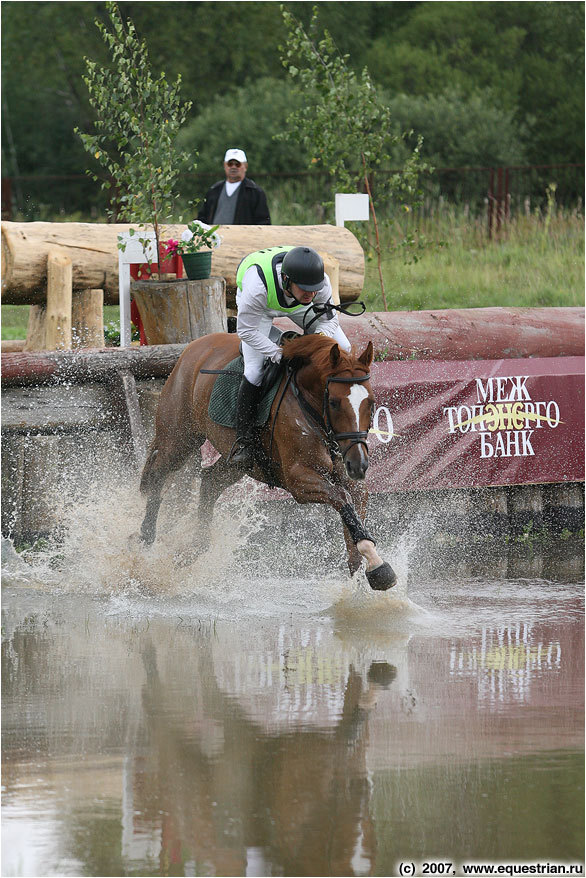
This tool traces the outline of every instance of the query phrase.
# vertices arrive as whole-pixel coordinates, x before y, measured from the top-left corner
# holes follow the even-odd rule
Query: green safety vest
[[[259,276],[262,281],[267,293],[267,307],[271,310],[278,310],[290,313],[299,309],[309,307],[303,304],[287,305],[285,299],[284,294],[279,284],[276,271],[277,265],[281,264],[287,252],[294,248],[291,246],[275,246],[254,252],[244,258],[238,266],[236,280],[238,289],[242,291],[242,283],[245,272],[252,266],[256,266]]]

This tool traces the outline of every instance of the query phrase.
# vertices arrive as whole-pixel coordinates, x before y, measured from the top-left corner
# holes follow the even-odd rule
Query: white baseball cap
[[[224,162],[227,162],[231,160],[235,160],[241,163],[247,163],[247,158],[245,153],[243,150],[236,148],[231,148],[226,151],[224,158]]]

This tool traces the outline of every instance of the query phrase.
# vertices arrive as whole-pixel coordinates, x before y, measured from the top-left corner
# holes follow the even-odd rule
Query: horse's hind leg
[[[185,446],[168,451],[158,449],[156,441],[151,447],[141,476],[140,489],[142,493],[147,495],[147,502],[145,514],[141,527],[140,535],[143,542],[150,546],[154,541],[156,536],[156,525],[162,497],[162,489],[169,474],[181,468],[195,449],[191,446]]]
[[[212,466],[202,469],[200,487],[198,511],[198,529],[199,547],[202,552],[208,547],[215,503],[222,492],[241,478],[242,474],[238,469],[226,463],[226,459],[222,458]]]

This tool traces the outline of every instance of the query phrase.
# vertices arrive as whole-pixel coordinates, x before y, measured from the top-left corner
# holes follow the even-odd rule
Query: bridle
[[[364,445],[368,451],[367,440],[369,430],[336,433],[331,422],[330,411],[330,400],[329,387],[330,383],[343,383],[350,384],[367,382],[370,378],[370,373],[359,377],[346,377],[330,376],[326,379],[326,383],[321,414],[311,405],[303,395],[295,379],[295,373],[291,372],[285,386],[284,391],[290,382],[292,391],[302,409],[319,429],[325,433],[326,443],[333,460],[336,454],[340,454],[343,460],[350,449],[357,444]],[[351,440],[343,453],[340,448],[339,441]]]

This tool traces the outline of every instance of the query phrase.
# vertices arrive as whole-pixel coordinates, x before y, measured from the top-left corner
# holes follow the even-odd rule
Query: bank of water
[[[369,591],[363,574],[348,579],[341,554],[312,541],[307,519],[293,523],[273,553],[258,538],[263,523],[253,499],[229,501],[215,518],[213,547],[203,556],[192,552],[194,518],[164,513],[161,539],[147,552],[131,542],[138,511],[121,494],[111,506],[79,508],[62,540],[17,558],[5,546],[2,615],[3,756],[2,875],[394,875],[401,860],[580,862],[583,856],[583,696],[584,690],[583,561],[568,543],[547,556],[503,550],[480,559],[478,547],[461,547],[461,557],[416,556],[408,536],[378,546],[399,571],[398,589],[382,595]]]

